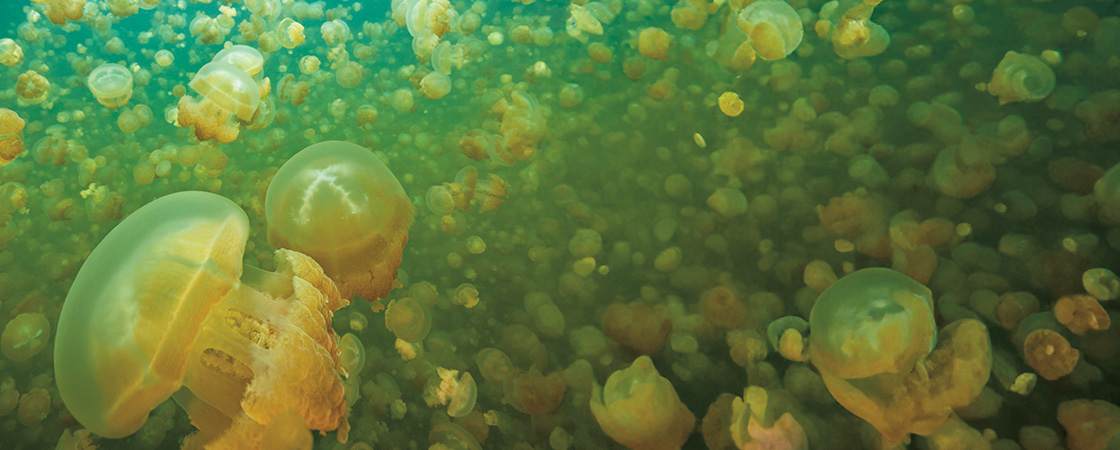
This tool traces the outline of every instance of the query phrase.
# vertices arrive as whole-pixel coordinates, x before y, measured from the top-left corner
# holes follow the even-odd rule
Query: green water
[[[89,254],[122,219],[157,197],[188,190],[211,191],[240,205],[249,221],[244,264],[275,270],[265,217],[265,193],[277,168],[313,143],[339,139],[370,149],[398,179],[414,208],[395,288],[381,302],[419,298],[431,313],[431,329],[413,360],[399,353],[382,311],[361,298],[334,314],[332,327],[339,336],[352,332],[365,350],[364,366],[344,379],[351,427],[348,443],[315,432],[315,448],[471,448],[445,436],[468,429],[480,448],[565,449],[623,448],[616,423],[592,410],[595,386],[607,385],[606,402],[620,395],[611,385],[644,386],[621,376],[644,353],[681,403],[638,404],[634,448],[735,448],[733,417],[746,429],[751,407],[733,412],[732,397],[744,397],[759,410],[753,421],[806,448],[1038,448],[1049,439],[1073,449],[1093,448],[1077,430],[1085,417],[1059,421],[1072,400],[1103,400],[1098,409],[1120,421],[1120,333],[1106,329],[1116,302],[1088,300],[1073,319],[1052,312],[1064,296],[1098,291],[1081,277],[1090,268],[1118,269],[1120,206],[1115,152],[1120,133],[1120,6],[1111,1],[884,0],[876,7],[812,0],[759,0],[784,5],[798,18],[758,27],[744,1],[544,1],[450,1],[453,11],[423,23],[447,33],[417,39],[394,19],[389,1],[158,1],[152,9],[129,10],[136,0],[87,1],[80,19],[52,24],[47,5],[10,0],[0,5],[0,39],[11,38],[23,55],[0,69],[0,104],[23,120],[23,153],[0,170],[0,324],[6,324],[0,367],[0,449],[53,449],[62,434],[82,429],[56,386],[54,333],[69,290]],[[903,422],[892,434],[879,430],[827,388],[808,351],[816,337],[808,324],[817,295],[838,277],[867,267],[892,267],[927,285],[932,295],[930,310],[943,343],[949,323],[973,318],[987,329],[967,336],[981,356],[950,352],[946,344],[909,344],[898,373],[844,381],[884,405],[883,416]],[[263,67],[252,78],[267,104],[253,120],[220,120],[237,135],[224,144],[175,121],[183,95],[203,99],[188,83],[223,48],[237,43],[262,51]],[[100,449],[178,448],[196,428],[184,410],[168,399],[136,434],[120,439],[92,438]],[[440,380],[436,368],[470,372],[478,388],[475,411],[448,426],[447,406],[427,403]],[[103,63],[122,63],[134,76],[128,105],[109,110],[87,87],[88,74]],[[516,375],[539,383],[538,397],[487,377],[477,355],[491,347],[508,354]],[[450,92],[438,99],[426,98],[429,54],[436,41],[451,48]],[[429,205],[431,187],[455,189],[462,169],[473,168],[480,183],[473,202]],[[51,83],[44,100],[31,104],[19,78],[33,70]],[[276,31],[286,17],[302,25],[305,39],[292,49],[277,45]],[[15,317],[44,317],[51,327],[23,343]],[[800,350],[776,349],[786,327],[809,340]],[[730,91],[743,101],[741,114],[726,115],[719,98]],[[345,41],[320,31],[331,20],[349,27]],[[898,310],[880,306],[868,322],[890,324]],[[955,400],[928,400],[933,390],[970,392]],[[653,27],[668,33],[668,48],[652,49]],[[931,408],[927,423],[912,417],[916,401]],[[462,301],[466,282],[478,290],[477,306]],[[1102,447],[1120,427],[1095,431]],[[1030,347],[1045,335],[1058,353]],[[300,70],[308,57],[318,58],[318,70]],[[361,68],[358,82],[336,74]],[[40,349],[22,359],[16,344]],[[976,376],[947,377],[967,365]],[[491,154],[480,136],[501,141]]]

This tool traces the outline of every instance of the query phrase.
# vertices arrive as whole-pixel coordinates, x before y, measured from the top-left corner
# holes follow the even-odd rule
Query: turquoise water
[[[770,437],[799,448],[1031,448],[1050,439],[1072,449],[1104,448],[1120,427],[1104,425],[1096,445],[1077,430],[1094,416],[1117,418],[1120,334],[1109,329],[1117,289],[1090,268],[1116,269],[1120,242],[1115,146],[1120,140],[1120,7],[1107,1],[884,0],[876,6],[818,0],[535,2],[449,2],[454,13],[413,14],[415,38],[406,25],[412,3],[362,2],[160,2],[122,18],[109,12],[134,1],[88,2],[81,19],[53,25],[43,4],[3,1],[0,36],[19,46],[23,57],[0,69],[0,106],[20,116],[22,132],[0,131],[0,147],[20,136],[24,151],[0,171],[0,324],[5,324],[0,377],[0,448],[53,448],[63,434],[97,426],[73,414],[55,380],[87,374],[55,374],[56,360],[97,347],[108,331],[61,350],[55,338],[72,283],[88,270],[83,264],[111,230],[144,205],[173,192],[205,190],[230,200],[246,213],[245,265],[276,271],[265,206],[269,183],[286,160],[315,142],[346,141],[368,149],[393,172],[414,212],[394,287],[378,304],[359,298],[333,315],[332,330],[365,350],[362,367],[323,371],[324,385],[345,389],[350,439],[340,445],[334,424],[315,434],[315,448],[637,448],[757,448]],[[239,118],[187,84],[225,46],[248,45],[264,63],[243,90],[267,106]],[[92,437],[97,448],[177,448],[200,426],[239,416],[214,410],[185,413],[189,389],[162,403],[136,433],[119,439]],[[820,292],[849,273],[872,267],[889,267],[929,288],[928,296],[888,278],[859,294],[878,300],[826,331],[811,317]],[[105,62],[125,65],[134,79],[128,104],[110,110],[92,94],[86,77]],[[399,343],[379,306],[416,298],[430,316],[430,332],[408,345]],[[478,388],[475,406],[465,417],[449,419],[437,368],[470,373]],[[449,93],[430,99],[435,43],[450,51]],[[142,342],[160,338],[115,316],[89,320]],[[51,90],[36,104],[18,79],[30,70],[46,78]],[[286,17],[302,25],[305,39],[290,49],[277,44]],[[247,418],[257,436],[289,404]],[[474,200],[464,200],[462,171],[474,169],[478,180]],[[349,27],[345,42],[320,30],[331,20]],[[383,213],[364,227],[379,232],[397,216]],[[289,428],[299,431],[317,415],[305,409]],[[190,105],[202,111],[200,124],[188,120]],[[347,283],[319,260],[347,295]],[[314,216],[316,223],[345,223],[344,219]],[[356,66],[361,80],[339,80]],[[371,265],[374,256],[341,266]],[[300,362],[306,352],[278,358]],[[194,348],[173,339],[167,348]],[[654,28],[669,37],[663,49]],[[285,289],[260,289],[275,298]]]

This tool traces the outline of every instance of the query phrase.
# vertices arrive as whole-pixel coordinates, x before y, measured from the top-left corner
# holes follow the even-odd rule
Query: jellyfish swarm
[[[215,60],[203,66],[189,83],[190,87],[202,97],[199,101],[188,95],[183,96],[178,103],[178,118],[179,126],[186,128],[193,126],[196,137],[202,141],[214,139],[222,143],[229,143],[236,139],[240,130],[238,122],[249,122],[253,117],[260,103],[261,90],[250,74],[230,62]]]
[[[346,305],[334,285],[311,258],[288,249],[276,252],[276,273],[241,265],[249,230],[248,218],[241,208],[221,196],[199,192],[181,192],[162,197],[138,209],[108,234],[85,261],[70,290],[60,316],[54,354],[58,390],[69,411],[83,426],[103,437],[120,438],[138,431],[156,406],[171,397],[185,409],[200,432],[189,440],[209,448],[258,448],[265,428],[282,411],[294,410],[310,428],[325,431],[339,429],[339,439],[344,442],[348,428],[336,336],[330,327],[333,312]]]
[[[413,216],[412,206],[404,190],[392,172],[370,151],[355,144],[338,141],[326,141],[309,146],[292,157],[277,172],[266,193],[265,208],[269,243],[277,248],[290,248],[312,256],[338,285],[345,299],[355,294],[373,302],[385,297],[395,280]]]
[[[975,319],[963,319],[950,323],[937,335],[929,289],[898,271],[882,268],[861,269],[841,278],[821,293],[810,314],[811,345],[809,354],[812,362],[819,370],[827,388],[838,403],[876,428],[888,444],[902,442],[909,433],[928,435],[935,432],[946,422],[953,410],[967,405],[973,401],[987,382],[991,370],[992,356],[990,341],[985,326]]]
[[[109,63],[97,67],[90,74],[87,80],[87,85],[100,104],[111,109],[126,105],[132,96],[133,84],[133,75],[124,65]]]

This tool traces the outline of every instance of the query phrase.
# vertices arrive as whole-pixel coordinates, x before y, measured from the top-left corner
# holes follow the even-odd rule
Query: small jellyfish
[[[506,378],[515,368],[513,362],[506,353],[499,349],[495,348],[484,348],[477,353],[475,360],[479,370],[485,380],[497,383],[502,383]]]
[[[19,63],[23,57],[23,50],[15,41],[10,38],[0,39],[0,63],[10,67]]]
[[[339,85],[344,88],[352,88],[357,86],[361,83],[363,74],[361,65],[354,61],[350,61],[341,65],[336,72],[336,79]]]
[[[397,179],[385,164],[370,151],[356,144],[338,141],[326,141],[309,146],[292,157],[279,169],[268,188],[265,199],[265,212],[268,229],[268,240],[275,248],[290,248],[309,255],[322,265],[329,276],[337,282],[345,298],[357,295],[372,302],[385,297],[394,284],[414,212],[408,197]],[[328,216],[332,220],[317,220]]]
[[[503,390],[511,406],[523,413],[531,415],[540,415],[547,414],[557,411],[563,403],[567,386],[560,373],[552,373],[546,376],[541,373],[534,367],[527,372],[522,370],[514,370],[507,375],[503,383]]]
[[[759,57],[768,61],[783,59],[797,49],[803,39],[803,28],[800,16],[785,0],[761,0],[750,4],[739,12],[736,19],[739,27],[748,37],[751,45]]]
[[[145,424],[151,411],[170,397],[186,410],[203,443],[238,440],[238,447],[259,445],[266,426],[282,411],[293,409],[313,430],[339,430],[339,440],[345,442],[348,428],[336,337],[329,327],[335,311],[347,305],[333,283],[310,257],[283,248],[275,253],[277,272],[269,272],[242,264],[249,233],[249,219],[239,205],[217,195],[200,192],[181,192],[164,196],[136,210],[112,230],[90,254],[72,284],[59,319],[53,357],[58,392],[76,421],[102,437],[119,438],[133,434]]]
[[[459,371],[446,369],[439,367],[436,372],[440,378],[437,394],[439,403],[448,405],[448,415],[452,417],[463,417],[473,411],[477,397],[477,386],[471,374],[467,371],[457,378]]]
[[[174,54],[166,49],[160,49],[154,56],[154,60],[159,66],[163,67],[167,67],[171,66],[174,62]]]
[[[995,70],[991,79],[987,86],[988,93],[998,97],[1000,105],[1015,102],[1037,102],[1047,97],[1054,90],[1056,82],[1054,73],[1050,67],[1038,57],[1019,53],[1012,51],[1008,51]]]
[[[420,84],[420,92],[430,99],[438,99],[443,97],[449,93],[451,89],[451,81],[447,74],[437,71],[433,71],[422,78]]]
[[[397,338],[410,343],[419,343],[427,336],[431,328],[431,313],[427,306],[411,297],[407,297],[391,301],[385,310],[385,320],[386,326]]]
[[[648,356],[640,356],[628,368],[612,372],[603,388],[595,384],[590,403],[590,407],[594,417],[605,433],[617,442],[631,449],[679,449],[693,431],[695,417],[680,400],[671,382],[660,375]]]
[[[278,25],[277,32],[281,46],[285,48],[292,49],[301,44],[305,38],[303,25],[295,21],[289,17],[285,17]]]
[[[402,88],[392,92],[390,99],[390,104],[396,111],[404,113],[411,113],[415,111],[415,100],[411,91],[407,89]]]
[[[348,377],[358,374],[364,366],[366,356],[364,346],[359,338],[355,335],[351,333],[346,333],[339,341],[339,346],[341,353],[339,357],[340,363],[340,367],[344,376]]]
[[[330,46],[334,46],[344,44],[350,38],[350,30],[348,25],[342,20],[337,19],[324,22],[319,28],[325,43]]]
[[[651,59],[660,60],[664,60],[668,58],[668,51],[672,40],[672,36],[662,29],[657,27],[650,27],[645,29],[639,34],[638,41],[639,52],[644,56]]]
[[[455,210],[456,206],[454,199],[450,191],[444,185],[430,187],[425,196],[425,202],[429,210],[434,214],[441,216],[449,215]]]
[[[737,93],[728,91],[720,95],[718,101],[721,112],[730,117],[737,117],[743,112],[744,104]]]
[[[17,362],[27,360],[41,352],[45,347],[50,337],[50,325],[46,317],[38,313],[24,313],[17,316],[8,322],[0,336],[0,349],[6,357]]]
[[[22,131],[25,125],[24,120],[15,112],[9,109],[4,108],[0,108],[0,167],[1,167],[11,162],[23,152],[25,148],[22,137]]]
[[[178,103],[178,122],[181,127],[194,127],[196,137],[201,140],[215,139],[223,143],[232,142],[240,132],[236,121],[251,121],[260,103],[261,95],[260,88],[250,75],[236,66],[222,61],[214,61],[203,66],[188,85],[203,98],[197,102],[190,96],[183,96]]]
[[[311,55],[307,55],[300,59],[299,66],[301,72],[309,75],[314,73],[318,71],[320,67],[321,63],[318,57]]]
[[[50,91],[51,85],[47,79],[34,70],[29,70],[18,77],[16,85],[16,92],[19,99],[25,103],[32,104],[36,104],[41,102],[46,99]]]

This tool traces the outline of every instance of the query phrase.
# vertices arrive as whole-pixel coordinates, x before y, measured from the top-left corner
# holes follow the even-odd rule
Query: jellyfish
[[[451,82],[449,76],[441,72],[437,71],[433,71],[422,78],[420,84],[420,92],[430,99],[437,99],[441,98],[449,93],[451,89]]]
[[[350,61],[341,65],[336,72],[336,79],[339,85],[344,88],[352,88],[358,86],[362,80],[362,69],[361,65],[354,61]]]
[[[0,168],[11,162],[22,153],[25,147],[22,138],[22,133],[25,123],[23,119],[15,112],[6,108],[0,108]]]
[[[1009,50],[994,71],[991,79],[987,85],[987,89],[990,94],[997,96],[1001,105],[1014,102],[1036,102],[1048,97],[1055,87],[1055,76],[1051,68],[1037,56],[1022,54]]]
[[[760,0],[739,11],[736,20],[739,27],[748,37],[750,44],[758,56],[767,61],[783,59],[797,49],[803,39],[803,28],[800,16],[785,0]]]
[[[0,338],[0,349],[6,357],[17,362],[27,360],[41,352],[45,348],[50,336],[50,325],[46,317],[38,313],[23,313],[15,317],[7,323]]]
[[[603,388],[595,383],[590,401],[590,407],[594,417],[605,433],[617,442],[633,450],[671,450],[680,448],[694,429],[695,417],[680,400],[671,382],[660,375],[648,356],[640,356],[628,368],[612,372]]]
[[[309,255],[322,265],[326,273],[335,281],[346,299],[355,294],[372,302],[385,297],[396,278],[413,213],[409,199],[394,175],[374,154],[359,145],[338,141],[326,141],[309,146],[288,160],[275,175],[266,193],[265,208],[269,242],[276,248],[290,248]]]
[[[437,399],[439,404],[448,406],[448,416],[453,417],[463,417],[473,411],[477,397],[477,386],[470,372],[464,372],[458,377],[459,371],[446,369],[440,367],[436,369],[440,380],[437,392]]]
[[[936,431],[946,422],[953,410],[969,404],[979,395],[991,372],[992,350],[986,327],[976,319],[962,319],[950,323],[938,333],[933,318],[932,297],[929,289],[899,272],[883,268],[870,268],[857,271],[840,279],[820,294],[810,314],[811,341],[809,354],[812,362],[819,370],[827,388],[838,403],[876,428],[888,443],[900,442],[910,433],[927,435]]]
[[[10,38],[0,39],[0,63],[10,67],[19,63],[23,57],[23,50],[15,41]]]
[[[385,318],[386,326],[397,338],[410,343],[420,343],[430,331],[432,318],[427,306],[411,297],[406,297],[391,301],[385,310]]]
[[[46,99],[50,91],[51,85],[47,79],[34,70],[29,70],[18,77],[16,85],[16,92],[19,99],[25,103],[32,104],[36,104],[41,102]]]
[[[232,142],[239,133],[238,121],[246,122],[251,120],[260,103],[260,88],[250,75],[233,64],[221,61],[214,61],[203,66],[188,85],[203,98],[197,102],[190,96],[183,96],[178,103],[178,121],[180,126],[185,128],[193,126],[196,137],[200,140],[214,139],[222,143]]]
[[[287,249],[275,252],[277,272],[269,272],[242,264],[249,228],[248,217],[237,204],[214,194],[189,191],[166,195],[140,208],[115,227],[92,252],[74,280],[59,318],[54,354],[58,391],[72,416],[93,433],[110,438],[126,437],[139,430],[155,407],[171,397],[184,409],[201,432],[194,438],[202,443],[237,440],[239,448],[259,448],[265,428],[282,411],[293,409],[310,428],[325,431],[338,429],[338,440],[345,442],[348,429],[337,338],[330,326],[333,313],[346,305],[333,283],[310,257]]]
[[[232,47],[221,50],[213,57],[212,61],[229,63],[241,70],[251,77],[255,77],[262,69],[264,62],[262,54],[254,48],[244,45],[233,45]],[[213,79],[207,81],[214,83]],[[204,65],[203,70],[206,70]]]
[[[280,43],[284,48],[293,49],[304,41],[305,37],[303,32],[304,26],[289,17],[285,17],[278,25],[277,32],[279,37]]]
[[[133,74],[123,65],[112,63],[108,63],[97,67],[92,71],[87,79],[87,85],[99,103],[108,108],[113,109],[127,104],[132,95],[133,85]]]

